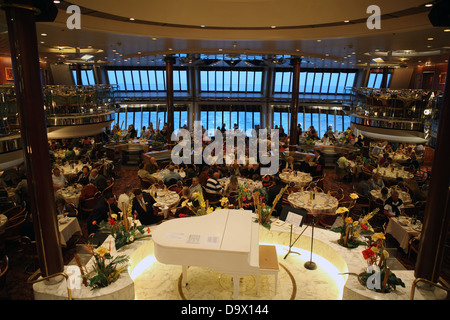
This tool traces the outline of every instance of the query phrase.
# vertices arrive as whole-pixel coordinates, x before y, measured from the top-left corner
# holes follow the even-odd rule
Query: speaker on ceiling
[[[429,19],[433,26],[438,27],[450,27],[450,0],[437,0],[433,5],[433,6],[428,15]]]

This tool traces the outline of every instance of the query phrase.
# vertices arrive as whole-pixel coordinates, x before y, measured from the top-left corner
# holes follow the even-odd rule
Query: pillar
[[[42,276],[47,276],[64,271],[64,266],[60,244],[56,213],[56,207],[51,174],[51,166],[48,145],[47,131],[42,88],[36,32],[35,15],[37,11],[31,1],[22,1],[19,6],[14,3],[4,4],[2,8],[6,11],[6,16],[14,77],[16,96],[25,160],[27,167],[27,180],[30,199],[30,207],[39,257],[39,263]]]
[[[432,174],[424,216],[424,222],[420,241],[420,245],[415,270],[415,278],[424,278],[436,283],[439,277],[445,249],[445,243],[450,221],[450,199],[449,195],[450,191],[449,187],[450,183],[450,167],[447,162],[450,156],[450,148],[448,148],[450,141],[450,80],[447,76],[444,92],[443,104],[440,111],[440,116],[436,147],[433,161]],[[450,71],[450,65],[449,63],[447,73],[447,75]]]
[[[388,75],[389,71],[388,73],[388,68],[386,67],[383,68],[382,81],[380,87],[380,89],[386,89],[387,87],[387,79]]]
[[[168,131],[167,129],[168,147],[170,151],[173,147],[174,143],[171,139],[172,134],[174,130],[174,115],[173,82],[173,66],[175,62],[175,58],[171,56],[167,56],[165,59],[166,65],[166,91],[167,115],[167,119]]]
[[[297,58],[292,58],[291,63],[293,66],[292,94],[291,113],[290,137],[289,142],[289,151],[295,151],[296,149],[298,137],[297,128],[298,119],[299,103],[299,85],[300,69],[301,59]]]

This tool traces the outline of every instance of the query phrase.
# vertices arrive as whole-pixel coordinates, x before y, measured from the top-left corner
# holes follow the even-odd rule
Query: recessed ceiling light
[[[277,27],[273,25],[272,27],[271,25],[271,28],[275,28]]]
[[[222,51],[224,49],[220,48],[219,47],[218,51]]]
[[[442,31],[446,32],[450,32],[450,29],[445,29]]]
[[[322,40],[321,39],[317,39],[317,42],[321,42]]]
[[[350,20],[345,20],[344,23],[348,23],[349,21]]]
[[[42,44],[46,43],[44,41],[40,41],[41,45]]]
[[[206,26],[204,25],[200,25],[201,28],[204,28]]]
[[[431,7],[434,5],[432,3],[429,3],[425,4],[425,7]]]
[[[140,51],[137,52],[138,56],[139,55],[143,53]]]
[[[47,36],[47,34],[45,33],[41,33],[41,36]]]
[[[434,40],[434,38],[430,37],[426,39],[430,41]]]
[[[155,37],[153,37],[152,40],[154,40],[154,41],[158,39]]]
[[[132,18],[129,18],[130,21],[134,21],[136,19]]]

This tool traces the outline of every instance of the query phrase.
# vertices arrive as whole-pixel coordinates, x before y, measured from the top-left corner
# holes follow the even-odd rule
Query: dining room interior
[[[372,1],[206,0],[165,1],[5,0],[0,4],[0,300],[147,300],[196,301],[358,300],[449,300],[450,275],[449,155],[450,87],[448,78],[450,49],[449,1]]]

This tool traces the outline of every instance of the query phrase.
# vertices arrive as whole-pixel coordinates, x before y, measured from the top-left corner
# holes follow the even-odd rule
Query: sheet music
[[[297,227],[300,226],[301,222],[303,218],[303,216],[296,214],[292,212],[288,212],[285,222]]]

